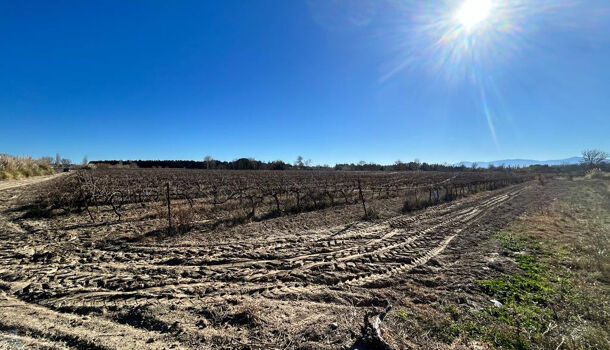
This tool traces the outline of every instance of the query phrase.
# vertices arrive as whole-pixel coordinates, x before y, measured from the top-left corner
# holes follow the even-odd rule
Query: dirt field
[[[469,291],[473,281],[489,273],[488,265],[502,257],[481,255],[477,245],[525,212],[546,206],[562,193],[565,182],[555,181],[545,186],[531,182],[485,192],[403,216],[394,202],[378,203],[387,219],[360,221],[358,205],[350,205],[255,222],[219,232],[191,233],[175,238],[158,241],[134,239],[139,229],[133,221],[100,224],[88,223],[83,216],[42,219],[24,219],[18,207],[31,196],[33,185],[0,187],[0,348],[28,348],[155,349],[178,348],[219,349],[335,349],[353,346],[360,334],[365,313],[372,308],[382,309],[388,303],[394,305],[439,303],[443,298],[471,305],[490,302]],[[426,346],[401,339],[401,335],[387,333],[383,337],[396,348]]]

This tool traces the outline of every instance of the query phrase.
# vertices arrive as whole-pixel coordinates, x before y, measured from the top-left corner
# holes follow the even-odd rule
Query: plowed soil
[[[0,190],[0,344],[7,347],[44,348],[142,349],[186,348],[211,349],[223,348],[334,349],[351,346],[359,335],[364,313],[372,307],[382,307],[406,297],[425,303],[433,290],[445,290],[447,295],[463,293],[460,287],[472,279],[469,269],[481,269],[469,264],[475,245],[524,211],[549,199],[539,184],[527,183],[489,192],[485,192],[406,215],[386,210],[391,217],[374,221],[359,220],[360,207],[354,205],[256,222],[221,232],[194,232],[170,239],[146,239],[138,236],[137,223],[127,221],[105,224],[88,224],[85,216],[27,220],[19,209],[36,185],[14,186]],[[415,283],[418,289],[404,290]]]

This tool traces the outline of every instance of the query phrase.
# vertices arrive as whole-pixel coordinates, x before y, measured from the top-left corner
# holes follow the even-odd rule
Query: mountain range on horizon
[[[495,166],[526,167],[532,165],[563,165],[578,164],[582,161],[582,157],[575,156],[563,159],[553,160],[542,160],[520,159],[508,159],[489,161],[474,161],[476,162],[468,161],[464,161],[453,164],[459,167],[463,165],[467,167],[472,167],[473,164],[475,164],[479,167],[483,168],[487,168],[491,165]]]

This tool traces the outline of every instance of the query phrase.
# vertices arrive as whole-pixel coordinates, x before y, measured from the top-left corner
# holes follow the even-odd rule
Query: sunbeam
[[[479,105],[479,115],[485,118],[494,143],[498,146],[498,139],[490,111],[495,111],[501,107],[494,108],[490,103],[484,82],[495,74],[502,71],[503,67],[524,58],[527,52],[533,54],[542,50],[544,46],[534,44],[530,39],[549,21],[559,26],[573,26],[574,21],[567,20],[574,15],[574,9],[584,9],[578,0],[547,0],[534,2],[522,0],[449,0],[442,2],[428,2],[404,9],[406,18],[402,33],[396,36],[396,44],[399,49],[399,56],[380,78],[381,83],[404,71],[425,72],[443,86],[471,86],[478,97]]]

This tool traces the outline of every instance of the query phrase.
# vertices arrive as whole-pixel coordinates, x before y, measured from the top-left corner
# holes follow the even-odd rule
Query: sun
[[[465,0],[461,6],[456,13],[455,17],[458,23],[468,31],[470,31],[473,29],[479,24],[489,17],[492,9],[492,0]]]

